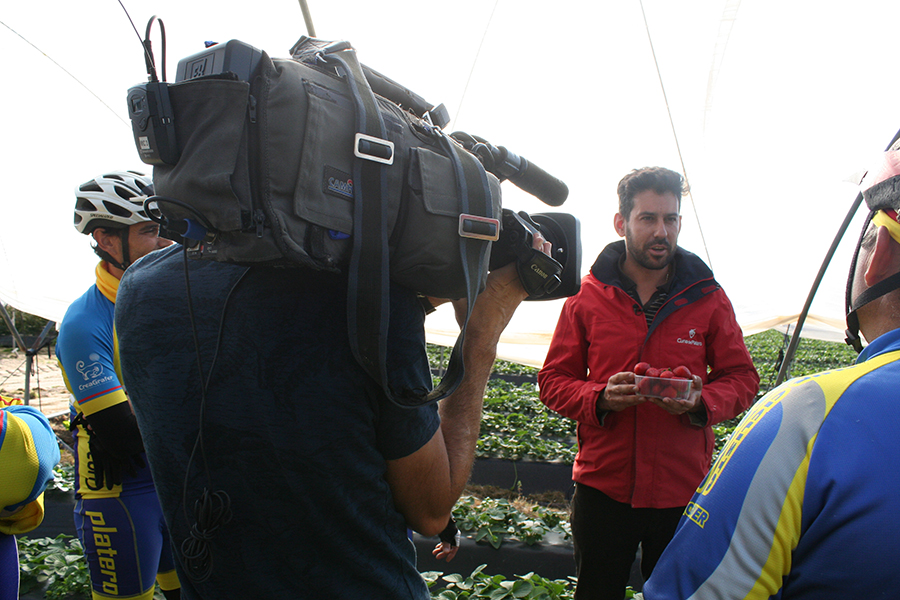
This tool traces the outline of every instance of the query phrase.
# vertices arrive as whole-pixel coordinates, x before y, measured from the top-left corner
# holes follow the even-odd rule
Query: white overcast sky
[[[450,127],[478,135],[528,158],[570,185],[569,201],[553,210],[504,184],[504,207],[531,211],[564,210],[581,218],[585,273],[601,248],[614,238],[615,183],[632,168],[660,164],[680,171],[682,158],[694,193],[683,207],[682,245],[709,260],[745,324],[766,316],[799,313],[819,265],[856,193],[846,179],[869,165],[900,126],[900,80],[894,71],[900,3],[886,0],[862,0],[852,3],[710,0],[643,2],[666,96],[662,92],[639,1],[457,0],[451,3],[426,0],[308,0],[318,38],[350,40],[362,61],[434,103],[445,103],[454,119]],[[149,171],[135,153],[125,105],[126,89],[146,80],[140,43],[117,0],[5,2],[0,14],[0,52],[3,74],[0,218],[0,289],[3,299],[52,317],[91,283],[94,260],[87,240],[72,228],[73,188],[102,171],[127,168]],[[280,58],[306,30],[298,2],[289,0],[226,1],[123,1],[142,36],[151,14],[165,21],[169,79],[178,60],[203,49],[203,42],[239,39]],[[812,311],[841,319],[848,250],[841,249]],[[511,331],[552,331],[559,303],[534,303],[516,315]],[[150,36],[160,61],[159,28]],[[681,153],[679,158],[668,110],[672,115]],[[847,235],[850,246],[859,232],[855,225]]]

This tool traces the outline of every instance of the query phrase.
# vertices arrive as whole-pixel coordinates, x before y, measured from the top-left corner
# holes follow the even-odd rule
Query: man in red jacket
[[[580,292],[565,302],[539,380],[541,401],[549,408],[578,422],[579,449],[573,469],[575,485],[571,520],[578,580],[575,598],[622,600],[638,545],[642,553],[641,571],[646,580],[673,534],[684,509],[709,468],[715,441],[710,426],[738,415],[750,406],[758,390],[759,378],[746,347],[730,301],[700,257],[676,246],[681,226],[680,206],[685,184],[680,174],[661,167],[634,170],[618,183],[619,210],[614,219],[615,230],[625,240],[608,244],[583,280]],[[639,361],[656,368],[687,367],[692,374],[692,387],[687,399],[650,397],[638,394],[634,370]]]

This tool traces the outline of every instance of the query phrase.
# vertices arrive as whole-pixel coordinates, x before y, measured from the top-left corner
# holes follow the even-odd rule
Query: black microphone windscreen
[[[534,164],[522,158],[524,165],[519,174],[509,178],[511,182],[521,189],[533,195],[550,206],[561,206],[568,197],[568,188],[566,184]]]

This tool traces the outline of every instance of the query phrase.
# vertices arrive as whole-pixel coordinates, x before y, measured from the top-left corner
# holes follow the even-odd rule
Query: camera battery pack
[[[249,81],[257,68],[262,54],[260,50],[238,40],[231,40],[223,44],[215,44],[205,50],[180,60],[177,67],[176,82],[227,72],[234,72],[242,81]]]
[[[164,82],[151,82],[129,88],[127,97],[129,116],[131,121],[136,148],[142,161],[146,164],[155,165],[162,164],[175,165],[180,157],[176,140],[172,110],[168,95],[168,85]]]

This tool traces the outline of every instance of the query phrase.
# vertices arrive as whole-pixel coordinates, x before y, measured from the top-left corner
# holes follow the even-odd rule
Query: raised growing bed
[[[571,476],[572,465],[560,462],[545,462],[529,460],[518,460],[494,458],[479,458],[475,461],[469,481],[473,485],[491,486],[513,490],[523,495],[536,495],[551,492],[561,492],[567,499],[571,499],[574,486]]]
[[[417,567],[420,572],[432,571],[466,574],[470,573],[480,565],[486,564],[485,573],[502,575],[508,579],[533,572],[549,579],[565,579],[576,575],[571,542],[564,542],[556,534],[548,534],[543,542],[532,545],[513,540],[505,540],[498,550],[489,544],[476,542],[464,536],[459,550],[455,558],[450,562],[436,560],[431,552],[438,542],[437,538],[426,538],[414,533],[413,538],[417,553]]]

